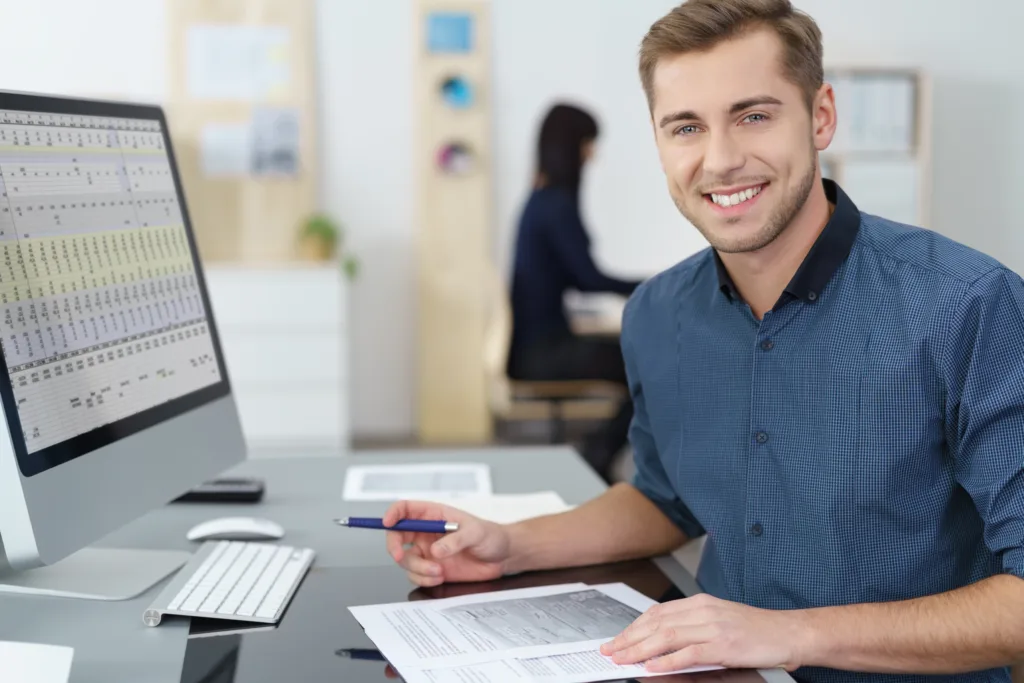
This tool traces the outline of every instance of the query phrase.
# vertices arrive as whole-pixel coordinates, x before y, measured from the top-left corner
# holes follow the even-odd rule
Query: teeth
[[[755,188],[749,188],[743,191],[729,195],[711,194],[712,201],[717,204],[723,207],[735,206],[758,195],[760,191],[760,187]]]

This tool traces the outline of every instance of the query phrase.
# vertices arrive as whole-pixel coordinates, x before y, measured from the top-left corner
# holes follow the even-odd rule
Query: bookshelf
[[[926,74],[917,69],[844,66],[826,67],[825,80],[833,85],[838,113],[838,126],[832,145],[820,155],[823,176],[834,180],[844,189],[861,211],[921,227],[930,227],[932,99],[930,82]]]

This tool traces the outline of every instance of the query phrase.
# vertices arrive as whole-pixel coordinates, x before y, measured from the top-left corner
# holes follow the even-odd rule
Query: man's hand
[[[654,606],[638,618],[618,636],[601,647],[601,653],[612,658],[617,664],[632,664],[646,662],[647,669],[653,673],[685,669],[696,666],[720,666],[728,668],[783,668],[791,672],[802,665],[802,647],[806,642],[805,628],[799,612],[766,610],[721,600],[705,594]]]
[[[406,570],[411,581],[419,586],[430,587],[449,582],[485,581],[501,577],[504,572],[504,563],[508,558],[510,545],[507,531],[501,525],[482,520],[462,511],[438,503],[402,501],[391,506],[383,517],[383,524],[389,527],[404,519],[442,520],[459,524],[459,531],[443,535],[408,532],[387,532],[387,549],[392,558]]]

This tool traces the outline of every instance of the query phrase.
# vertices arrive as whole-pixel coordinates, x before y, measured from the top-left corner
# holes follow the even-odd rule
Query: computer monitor
[[[214,321],[164,112],[157,106],[0,92],[0,422],[0,589],[93,597],[148,587],[179,567],[189,554],[87,549],[88,545],[245,459],[245,443]]]

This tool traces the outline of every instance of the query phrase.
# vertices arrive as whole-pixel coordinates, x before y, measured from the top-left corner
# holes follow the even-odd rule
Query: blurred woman
[[[511,379],[548,381],[569,380],[603,380],[626,384],[625,369],[618,340],[574,335],[563,303],[566,290],[585,292],[611,292],[629,296],[640,282],[618,279],[601,272],[590,255],[590,239],[580,213],[579,198],[583,169],[593,153],[599,127],[593,116],[580,108],[560,103],[549,110],[542,124],[537,145],[537,163],[534,185],[520,217],[516,239],[511,296],[513,331],[508,368]],[[633,404],[626,399],[614,419],[586,439],[583,457],[608,482],[615,455],[626,445]]]

